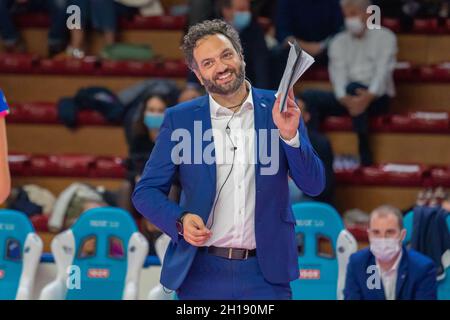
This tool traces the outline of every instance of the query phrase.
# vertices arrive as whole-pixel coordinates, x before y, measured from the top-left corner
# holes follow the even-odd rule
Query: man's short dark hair
[[[212,20],[206,20],[200,23],[194,25],[190,27],[186,35],[184,36],[183,41],[181,48],[184,53],[186,61],[190,69],[194,69],[198,68],[197,64],[194,58],[193,53],[198,41],[204,37],[219,34],[221,34],[228,38],[239,55],[243,57],[243,51],[238,32],[229,24],[222,20],[216,19]]]

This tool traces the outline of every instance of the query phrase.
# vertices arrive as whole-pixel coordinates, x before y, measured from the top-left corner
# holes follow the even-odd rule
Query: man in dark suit
[[[188,64],[209,94],[167,109],[155,146],[132,196],[136,209],[171,238],[162,267],[161,282],[165,287],[176,291],[180,299],[291,299],[290,282],[299,276],[295,235],[295,220],[289,201],[288,174],[304,193],[314,196],[320,194],[324,188],[325,178],[323,165],[310,143],[300,109],[295,102],[292,89],[289,94],[286,111],[281,112],[273,91],[254,88],[245,79],[245,64],[238,34],[228,23],[215,19],[192,26],[184,39],[182,47]],[[180,203],[171,202],[167,197],[173,178],[177,172],[182,190]]]
[[[346,300],[435,300],[437,296],[436,267],[431,259],[413,250],[407,250],[402,244],[407,232],[403,227],[403,221],[401,212],[392,206],[384,205],[374,210],[371,214],[368,233],[369,235],[370,247],[354,253],[350,258],[347,270],[344,296]]]

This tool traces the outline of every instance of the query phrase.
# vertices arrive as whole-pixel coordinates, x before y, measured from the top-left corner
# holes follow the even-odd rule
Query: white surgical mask
[[[358,35],[361,34],[364,29],[365,25],[364,24],[359,17],[351,17],[345,19],[345,25],[347,30],[354,35]]]
[[[370,250],[376,258],[378,260],[382,262],[387,262],[394,258],[398,254],[401,249],[400,242],[398,238],[370,238]]]

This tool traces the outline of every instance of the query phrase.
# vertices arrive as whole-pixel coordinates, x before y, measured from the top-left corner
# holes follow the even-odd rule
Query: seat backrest
[[[403,220],[404,227],[406,230],[406,234],[403,244],[407,246],[410,244],[412,235],[413,225],[413,221],[414,213],[411,209],[404,217]]]
[[[292,205],[297,224],[295,228],[299,253],[298,262],[299,260],[300,275],[299,279],[291,282],[291,286],[293,294],[293,299],[310,299],[333,300],[337,299],[338,267],[338,262],[336,253],[338,237],[344,229],[344,225],[342,220],[338,213],[334,208],[327,204],[316,202],[305,202]]]
[[[450,249],[448,249],[444,254],[442,258],[442,264],[444,268],[445,277],[442,280],[438,281],[438,299],[441,300],[450,300]],[[450,233],[450,215],[448,215],[446,220],[448,229]]]
[[[137,230],[136,224],[127,211],[117,208],[107,207],[91,209],[83,213],[72,227],[70,231],[72,232],[74,248],[64,248],[73,253],[72,266],[76,266],[80,273],[80,286],[67,290],[66,297],[67,300],[78,300],[95,299],[110,300],[108,299],[118,300],[122,299],[126,280],[128,264],[127,256],[129,241],[132,236]]]
[[[34,281],[34,276],[42,249],[42,243],[34,232],[34,229],[29,219],[24,213],[14,210],[9,210],[5,209],[0,211],[0,300],[9,300],[16,299],[19,295],[20,284],[24,273],[28,272],[28,288]],[[24,296],[18,297],[26,299],[30,298],[30,291]],[[27,259],[30,254],[37,255],[35,259]]]

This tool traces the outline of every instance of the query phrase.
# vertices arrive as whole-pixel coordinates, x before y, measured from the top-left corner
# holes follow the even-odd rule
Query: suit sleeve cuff
[[[289,146],[297,148],[300,147],[300,142],[298,129],[295,136],[295,137],[289,140],[286,140],[281,137],[281,135],[280,134],[280,139],[284,141]]]

